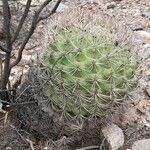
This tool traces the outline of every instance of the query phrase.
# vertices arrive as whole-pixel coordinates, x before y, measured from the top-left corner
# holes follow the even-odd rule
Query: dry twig
[[[85,147],[78,149],[75,150],[90,150],[95,149],[99,149],[99,146],[88,146],[86,147]]]
[[[31,140],[27,139],[26,140],[30,145],[31,150],[35,150],[34,145],[33,147],[33,142]]]

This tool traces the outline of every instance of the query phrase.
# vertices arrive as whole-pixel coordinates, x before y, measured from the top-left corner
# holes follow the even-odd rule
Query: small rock
[[[132,147],[132,150],[150,150],[150,139],[142,139],[144,140],[139,140],[135,142],[134,143]]]
[[[12,148],[10,147],[6,147],[6,150],[12,150]]]
[[[150,32],[142,31],[137,31],[136,33],[142,38],[148,40],[150,40]]]
[[[44,150],[48,150],[49,148],[48,147],[44,147]]]
[[[150,70],[147,70],[145,73],[146,76],[150,76]]]
[[[149,45],[148,43],[144,45],[144,48],[150,48],[150,43]]]
[[[121,5],[121,9],[126,9],[127,8],[124,4],[122,7]]]
[[[122,129],[120,128],[115,124],[110,124],[112,125],[109,125],[103,128],[102,131],[103,134],[107,141],[109,145],[109,149],[112,150],[116,150],[121,147],[123,146],[124,142],[124,135]]]
[[[68,9],[69,7],[67,5],[60,3],[60,4],[57,9],[57,12],[62,12]]]
[[[139,9],[131,9],[130,12],[133,16],[141,16],[141,10]]]
[[[141,16],[144,17],[149,17],[150,15],[150,14],[149,10],[142,10],[141,12]]]
[[[143,59],[149,59],[150,57],[150,44],[145,44],[144,47],[143,55]]]

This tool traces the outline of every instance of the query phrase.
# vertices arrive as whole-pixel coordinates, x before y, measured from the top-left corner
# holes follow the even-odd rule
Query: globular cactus
[[[61,109],[71,113],[75,115],[90,116],[99,116],[103,115],[106,111],[110,109],[111,105],[112,104],[124,98],[124,97],[132,88],[136,86],[137,82],[135,77],[135,73],[137,69],[138,65],[138,60],[136,56],[131,55],[129,50],[119,48],[109,43],[104,41],[104,39],[96,37],[87,32],[77,28],[72,28],[68,30],[66,29],[61,30],[56,36],[54,42],[50,45],[51,49],[51,54],[45,54],[43,58],[43,63],[47,71],[47,73],[50,77],[50,82],[46,84],[43,91],[45,95],[50,97],[53,103]]]

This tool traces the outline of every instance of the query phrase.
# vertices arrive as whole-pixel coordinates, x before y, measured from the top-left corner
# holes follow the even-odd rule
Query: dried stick
[[[20,32],[20,30],[21,30],[23,25],[25,21],[27,16],[28,16],[28,14],[31,4],[32,0],[28,0],[26,4],[26,8],[25,8],[24,12],[20,21],[17,29],[12,40],[12,43],[14,43],[18,36]]]
[[[8,0],[2,0],[3,4],[3,10],[4,26],[4,32],[6,37],[5,39],[6,43],[6,47],[7,51],[5,55],[4,68],[2,75],[1,86],[0,88],[3,90],[6,89],[6,86],[9,79],[10,71],[10,62],[12,47],[11,39],[10,28],[11,27],[10,22],[11,18],[9,4],[8,5]],[[0,92],[0,98],[3,99],[7,99],[8,102],[9,100],[8,93],[4,92]]]
[[[39,17],[38,21],[40,21],[48,18],[53,14],[55,13],[58,7],[62,0],[58,0],[54,7],[51,11],[51,12],[44,16]]]
[[[25,140],[30,144],[31,150],[35,150],[34,145],[33,147],[33,142],[31,140],[27,139]]]
[[[10,69],[11,68],[17,65],[20,61],[21,60],[23,51],[26,45],[33,34],[35,29],[36,29],[36,27],[39,22],[40,20],[41,22],[41,18],[39,21],[40,16],[39,18],[41,11],[42,13],[42,10],[53,0],[46,0],[35,13],[34,17],[33,18],[31,26],[28,33],[23,42],[18,52],[18,55],[15,61],[11,63],[13,64],[10,65]],[[55,9],[55,11],[54,11],[54,9],[53,9],[50,14],[51,16],[54,12],[55,13],[56,9],[57,9],[59,5],[58,6],[58,1],[54,7]],[[60,1],[62,0],[57,0]],[[60,5],[60,2],[59,3]]]
[[[95,149],[99,149],[99,146],[88,146],[86,147],[85,147],[78,149],[75,150],[90,150]]]

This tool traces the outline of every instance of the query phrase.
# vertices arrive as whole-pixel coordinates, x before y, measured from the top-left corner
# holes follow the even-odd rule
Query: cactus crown
[[[96,116],[100,116],[104,114],[110,107],[112,103],[122,99],[132,88],[136,86],[135,73],[137,69],[138,65],[137,57],[130,54],[129,50],[119,48],[110,43],[106,42],[102,39],[94,36],[80,29],[74,27],[67,30],[61,30],[55,38],[54,42],[50,45],[51,49],[51,54],[45,54],[43,58],[43,63],[51,77],[51,82],[45,86],[43,91],[46,96],[50,96],[52,102],[60,108],[68,112],[70,112],[76,115],[89,116],[91,115]]]

